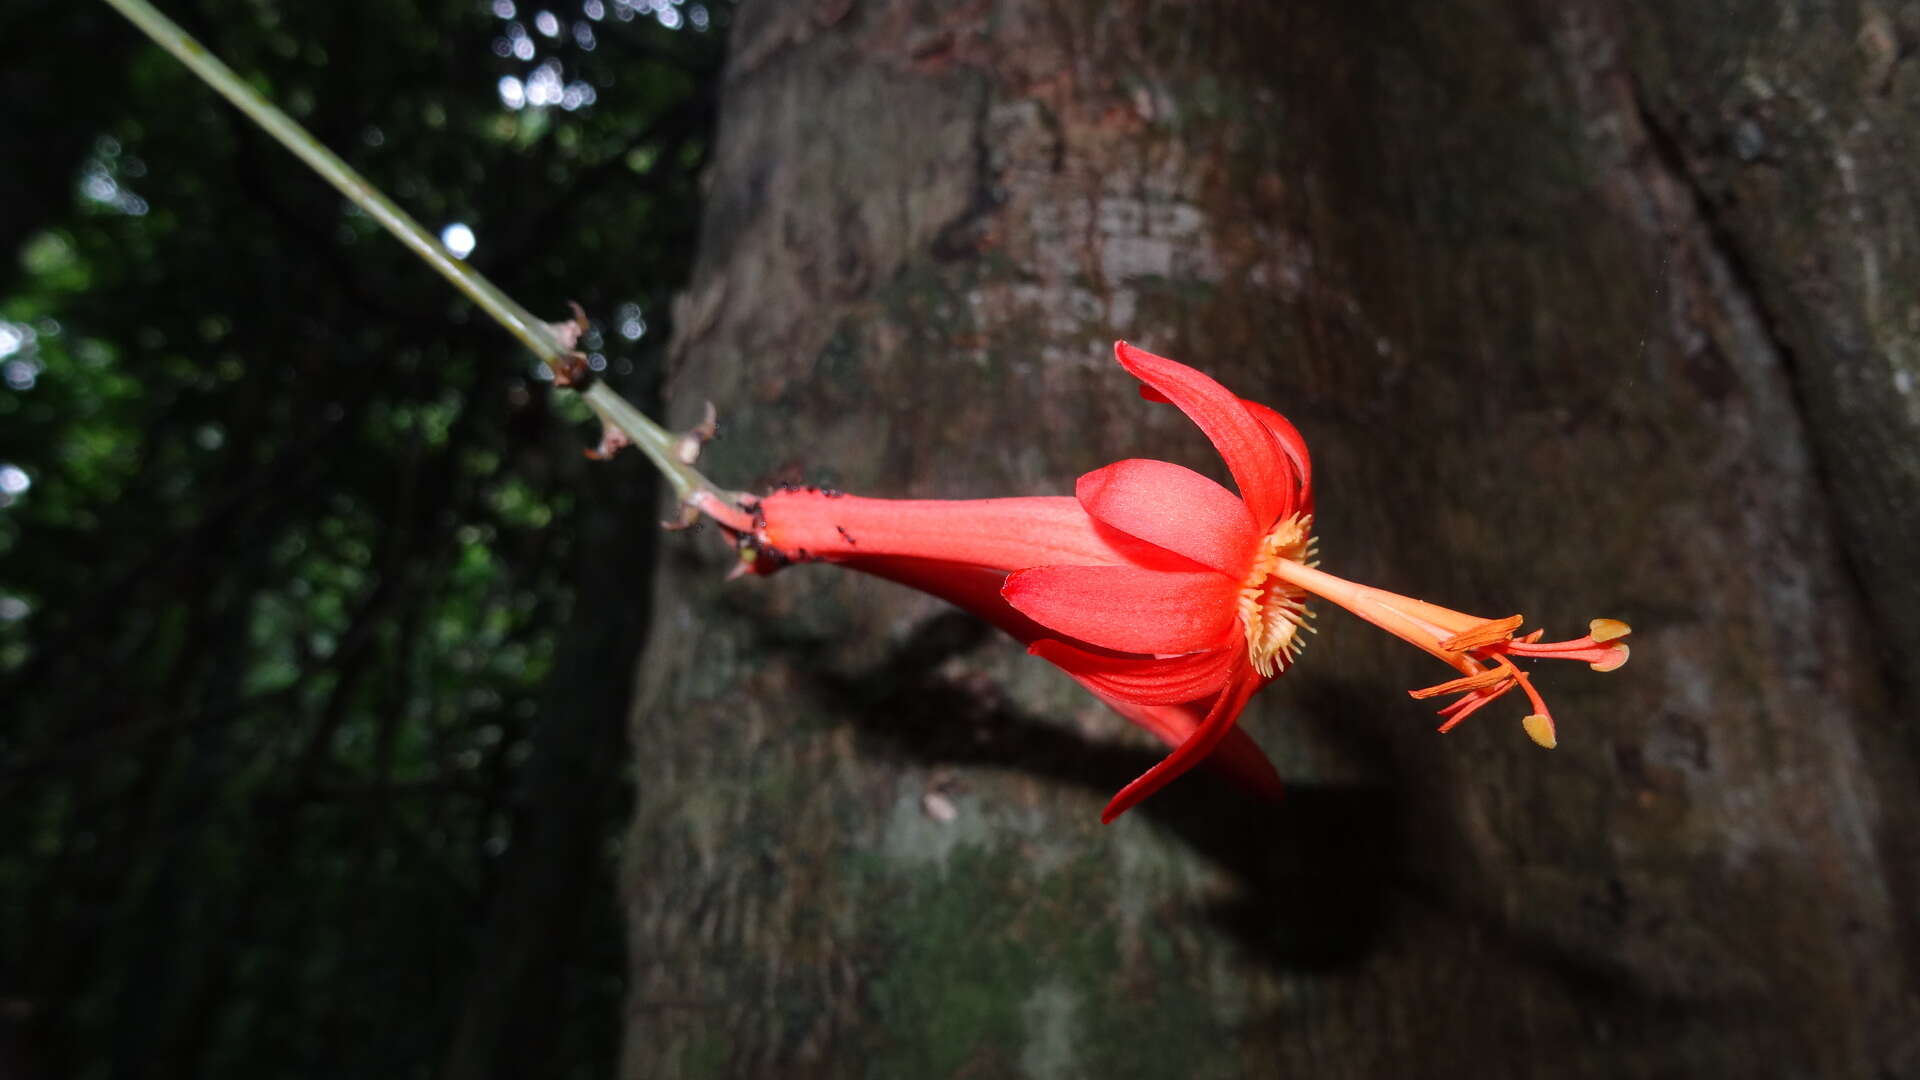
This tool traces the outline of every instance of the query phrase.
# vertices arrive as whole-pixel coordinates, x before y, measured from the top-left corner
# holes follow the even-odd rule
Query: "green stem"
[[[625,432],[672,486],[678,502],[687,503],[699,490],[717,491],[702,475],[680,460],[677,453],[678,437],[662,429],[602,381],[595,381],[581,395],[603,422]]]
[[[105,0],[353,202],[524,344],[558,376],[572,367],[572,351],[551,329],[468,264],[455,257],[416,220],[237,75],[233,70],[145,0]],[[678,437],[658,425],[598,380],[582,395],[602,421],[623,431],[661,471],[682,503],[696,505],[712,495],[730,503],[739,498],[718,488],[675,454]]]
[[[556,372],[568,352],[537,318],[452,254],[414,219],[293,120],[245,82],[223,62],[145,0],[105,0],[363,210],[524,343]]]

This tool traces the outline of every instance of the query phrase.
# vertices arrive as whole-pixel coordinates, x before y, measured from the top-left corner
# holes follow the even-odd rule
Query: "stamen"
[[[1543,700],[1531,683],[1530,675],[1521,671],[1504,656],[1496,656],[1495,660],[1523,690],[1538,714],[1548,714],[1548,710]]]
[[[1439,730],[1448,731],[1473,713],[1518,686],[1526,693],[1533,710],[1522,722],[1531,739],[1549,748],[1557,742],[1551,714],[1528,676],[1513,664],[1509,656],[1586,661],[1594,671],[1611,671],[1626,663],[1630,650],[1621,639],[1631,633],[1627,623],[1611,619],[1593,619],[1587,636],[1567,641],[1543,642],[1540,629],[1514,638],[1525,618],[1517,615],[1499,619],[1485,619],[1348,581],[1295,561],[1268,562],[1265,547],[1256,575],[1270,573],[1286,580],[1296,594],[1318,596],[1395,635],[1454,667],[1462,677],[1408,693],[1418,699],[1456,693],[1464,695],[1438,711],[1444,721]],[[1243,599],[1242,616],[1247,619],[1247,601]]]
[[[1551,715],[1537,691],[1532,687],[1530,676],[1516,667],[1503,655],[1494,655],[1494,666],[1472,675],[1436,686],[1408,692],[1415,698],[1423,698],[1462,691],[1466,695],[1439,711],[1445,722],[1437,729],[1442,733],[1449,731],[1482,707],[1517,687],[1521,688],[1536,711],[1523,718],[1523,727],[1531,739],[1543,747],[1551,749],[1558,744]]]
[[[1446,720],[1437,730],[1441,733],[1446,733],[1469,717],[1473,713],[1510,690],[1513,685],[1509,682],[1503,682],[1494,688],[1477,691],[1456,701],[1438,712]]]
[[[1424,699],[1432,697],[1475,690],[1503,681],[1509,677],[1506,672],[1497,667],[1484,669],[1478,673],[1433,686],[1408,691],[1409,695],[1416,699]]]
[[[1524,615],[1515,615],[1504,619],[1489,620],[1442,640],[1439,644],[1442,649],[1450,651],[1466,651],[1482,646],[1509,639],[1513,631],[1519,628],[1524,622]]]
[[[1592,634],[1581,638],[1558,642],[1538,643],[1539,631],[1495,647],[1499,652],[1540,658],[1587,661],[1593,670],[1603,672],[1612,671],[1626,663],[1630,655],[1629,645],[1618,639],[1630,633],[1630,626],[1617,620],[1600,619],[1593,621],[1593,626],[1606,636],[1597,638]]]

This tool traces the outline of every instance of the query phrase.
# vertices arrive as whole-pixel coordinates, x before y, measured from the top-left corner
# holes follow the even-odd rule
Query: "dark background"
[[[1633,662],[1612,675],[1541,670],[1562,743],[1546,755],[1496,706],[1442,740],[1403,692],[1445,672],[1333,611],[1306,656],[1244,719],[1291,785],[1280,808],[1253,805],[1202,771],[1106,829],[1097,809],[1156,752],[1020,649],[922,596],[818,567],[726,584],[729,553],[709,534],[661,536],[657,490],[639,461],[584,462],[593,427],[502,333],[102,5],[26,0],[1,15],[0,321],[0,1076],[155,1076],[1871,1076],[1920,1076],[1920,717],[1910,659],[1920,652],[1920,140],[1920,3],[1461,0],[1433,4],[850,0],[662,6],[456,2],[167,2],[170,12],[430,227],[470,226],[475,264],[536,313],[586,306],[607,378],[649,411],[687,425],[713,399],[725,432],[702,463],[723,484],[827,483],[868,494],[954,497],[1069,492],[1076,474],[1133,455],[1217,468],[1185,422],[1140,400],[1107,357],[1118,336],[1193,364],[1293,417],[1314,449],[1326,569],[1487,616],[1524,611],[1559,637],[1602,615],[1635,625]]]

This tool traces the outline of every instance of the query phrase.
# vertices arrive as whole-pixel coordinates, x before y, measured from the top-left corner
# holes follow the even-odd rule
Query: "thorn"
[[[701,514],[695,507],[685,504],[681,504],[677,520],[661,522],[661,528],[667,531],[683,531],[692,527],[700,521]]]
[[[711,400],[705,402],[703,420],[692,428],[682,434],[675,447],[675,455],[682,463],[690,465],[695,463],[704,444],[717,436],[717,412]]]
[[[585,457],[597,461],[606,461],[614,457],[619,450],[631,445],[631,440],[624,431],[608,424],[603,421],[601,439],[597,447],[584,450]]]
[[[554,373],[554,383],[558,387],[583,391],[591,385],[595,377],[593,370],[589,367],[587,356],[578,350],[569,351]]]
[[[576,302],[568,301],[574,317],[568,321],[545,324],[547,328],[559,341],[563,348],[571,351],[591,326],[581,306]]]

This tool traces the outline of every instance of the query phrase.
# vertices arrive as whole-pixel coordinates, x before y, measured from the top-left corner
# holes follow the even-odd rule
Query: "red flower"
[[[1345,581],[1313,567],[1312,488],[1308,450],[1294,426],[1271,408],[1241,399],[1191,368],[1119,343],[1118,362],[1143,382],[1142,396],[1179,406],[1214,442],[1242,495],[1182,466],[1155,460],[1124,460],[1080,477],[1074,497],[934,501],[866,499],[815,489],[781,491],[762,498],[742,554],[762,573],[793,561],[826,560],[907,584],[969,609],[1015,636],[1125,716],[1175,747],[1170,755],[1116,794],[1101,817],[1109,822],[1208,756],[1257,790],[1277,792],[1278,776],[1234,722],[1253,693],[1287,668],[1299,652],[1308,595],[1318,595],[1422,648],[1458,669],[1463,676],[1415,695],[1464,694],[1444,710],[1444,730],[1518,685],[1534,705],[1525,728],[1542,745],[1554,745],[1551,716],[1513,656],[1577,658],[1606,671],[1625,663],[1624,624],[1597,619],[1589,637],[1542,645],[1538,633],[1513,639],[1522,617],[1489,621]]]

